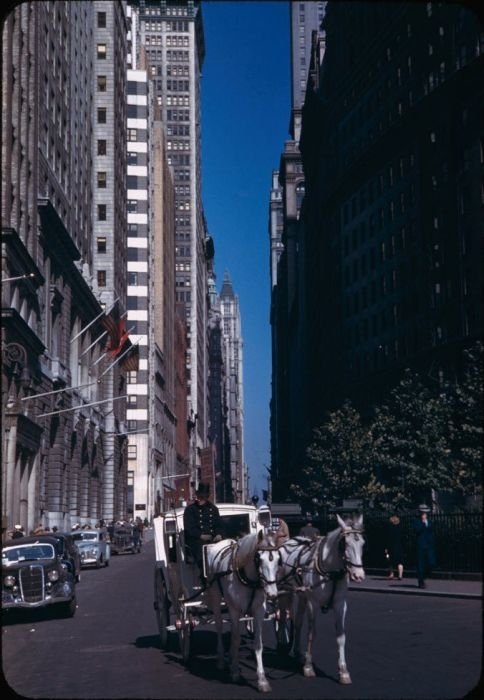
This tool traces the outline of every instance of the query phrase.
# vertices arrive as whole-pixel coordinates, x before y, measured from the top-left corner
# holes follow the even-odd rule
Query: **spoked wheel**
[[[169,609],[167,593],[163,579],[159,570],[155,570],[155,598],[154,605],[158,626],[161,646],[163,650],[168,648],[169,632],[167,628],[169,624]]]
[[[179,624],[177,624],[178,630],[180,652],[184,663],[188,665],[191,654],[191,644],[192,622],[192,616],[186,607],[181,606],[178,618]]]
[[[276,644],[278,653],[285,655],[289,654],[293,645],[294,637],[294,629],[293,622],[288,613],[286,613],[283,617],[277,616],[274,619],[274,623],[276,638]]]

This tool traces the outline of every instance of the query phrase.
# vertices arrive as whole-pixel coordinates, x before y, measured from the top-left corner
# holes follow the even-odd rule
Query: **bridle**
[[[269,561],[273,561],[274,557],[274,553],[277,553],[278,561],[278,566],[281,566],[282,562],[281,554],[278,547],[274,545],[264,546],[258,546],[255,553],[254,562],[258,572],[259,580],[264,586],[277,584],[277,577],[272,580],[267,579],[261,571],[260,568],[261,559],[260,556],[260,552],[265,551],[270,552],[269,557]]]
[[[340,535],[340,543],[346,542],[346,536],[353,534],[356,540],[365,533],[360,529],[355,529],[351,528],[343,531]],[[347,557],[346,552],[346,546],[343,546],[342,557],[346,571],[348,571],[349,567],[355,568],[359,568],[364,569],[363,564],[358,564],[352,561]]]

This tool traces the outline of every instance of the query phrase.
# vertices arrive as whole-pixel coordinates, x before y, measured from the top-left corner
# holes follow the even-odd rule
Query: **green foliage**
[[[378,510],[404,510],[429,497],[431,490],[468,496],[482,493],[481,479],[483,423],[482,383],[483,377],[483,345],[479,344],[464,353],[464,368],[458,382],[444,382],[426,381],[408,369],[383,405],[375,406],[371,419],[365,422],[349,400],[337,410],[329,414],[325,423],[314,430],[312,443],[308,446],[306,463],[291,488],[303,506],[310,509],[336,506],[345,498],[360,498]]]
[[[316,505],[336,506],[339,500],[346,498],[367,498],[369,493],[378,492],[381,487],[372,474],[373,450],[370,433],[364,425],[358,412],[352,406],[348,400],[339,410],[329,414],[327,423],[314,430],[314,439],[307,451],[307,463],[303,469],[301,482],[292,486],[294,493],[309,507]]]

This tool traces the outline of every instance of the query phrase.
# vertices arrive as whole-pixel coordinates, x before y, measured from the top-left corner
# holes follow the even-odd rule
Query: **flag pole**
[[[108,332],[106,329],[98,338],[94,340],[94,342],[90,345],[81,353],[80,357],[81,357],[87,353],[99,340],[105,336]]]
[[[123,395],[121,396],[113,397],[111,398],[89,403],[67,408],[41,414],[39,414],[38,418],[45,417],[62,413],[77,410],[83,409],[88,407],[105,403],[125,398],[129,395]]]
[[[114,307],[114,306],[119,299],[119,295],[113,303],[110,308],[109,311],[102,310],[100,314],[99,314],[90,322],[78,333],[71,339],[70,343],[74,342],[77,338],[81,335],[103,315],[107,315],[111,312]]]
[[[100,378],[104,376],[110,369],[114,367],[117,362],[123,358],[132,348],[139,344],[139,340],[134,344],[132,345],[115,360],[112,364],[108,366],[100,376]],[[129,329],[128,334],[135,327],[134,325],[133,327]]]
[[[80,385],[72,387],[72,386],[67,387],[38,394],[33,395],[25,396],[20,399],[21,401],[25,401],[55,394],[67,391],[74,390],[87,387],[96,384],[96,382],[91,382],[89,383]]]

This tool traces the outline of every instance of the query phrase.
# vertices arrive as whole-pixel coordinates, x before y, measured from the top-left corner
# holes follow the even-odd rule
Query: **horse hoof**
[[[259,692],[271,692],[272,689],[268,681],[259,681],[258,684],[258,688]]]
[[[352,682],[350,675],[348,672],[343,672],[339,674],[339,682],[342,684],[351,684]]]
[[[311,666],[305,666],[303,669],[303,673],[305,677],[315,677],[315,675],[316,675],[313,667]]]

